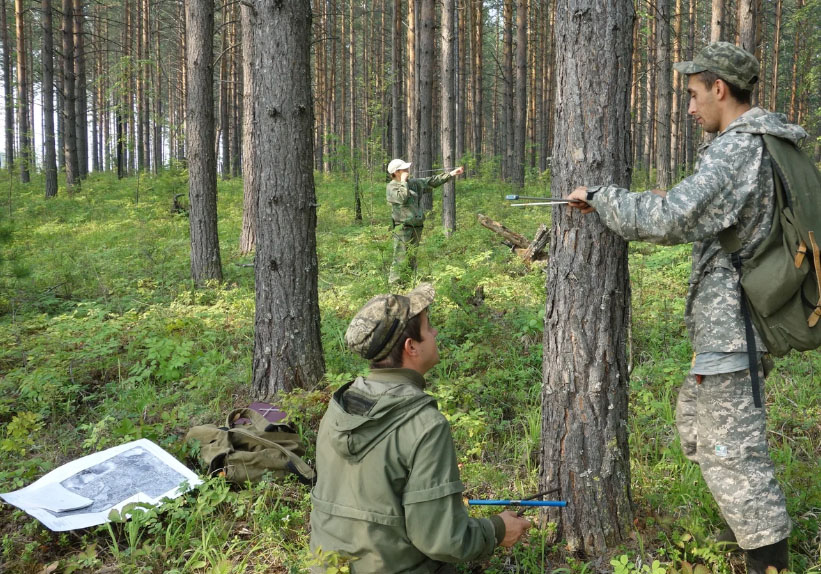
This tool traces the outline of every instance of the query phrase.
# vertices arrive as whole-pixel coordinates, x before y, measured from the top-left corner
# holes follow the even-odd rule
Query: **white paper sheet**
[[[126,504],[137,502],[158,505],[163,498],[175,498],[185,492],[185,484],[192,487],[202,482],[197,475],[178,461],[170,454],[148,439],[141,439],[74,460],[53,470],[30,485],[14,492],[0,494],[0,498],[32,515],[53,531],[62,531],[93,526],[105,523],[111,510],[121,511]]]

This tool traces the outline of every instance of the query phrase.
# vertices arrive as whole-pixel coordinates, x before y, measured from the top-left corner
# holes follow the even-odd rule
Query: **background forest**
[[[763,67],[754,102],[783,113],[811,133],[804,150],[821,162],[821,4],[816,0],[777,0],[621,2],[601,21],[601,3],[527,0],[330,0],[310,2],[125,0],[118,2],[0,0],[4,118],[0,167],[0,492],[19,488],[68,460],[136,438],[151,438],[194,469],[197,457],[182,440],[190,426],[221,421],[229,410],[265,396],[283,405],[310,444],[330,394],[366,366],[343,348],[342,337],[352,314],[374,293],[384,292],[392,253],[388,206],[384,199],[384,166],[392,156],[410,159],[414,177],[465,164],[468,176],[433,196],[416,280],[434,281],[438,295],[432,314],[444,360],[431,374],[432,390],[453,427],[465,483],[471,497],[520,497],[551,484],[544,467],[551,409],[564,407],[550,390],[565,353],[551,339],[557,292],[557,229],[569,222],[585,233],[596,229],[555,210],[506,208],[504,194],[563,195],[572,181],[624,176],[635,191],[670,186],[691,171],[703,134],[686,116],[687,98],[670,63],[689,58],[712,39],[732,40],[756,53]],[[611,489],[631,504],[609,517],[610,506],[581,491],[570,494],[579,514],[602,514],[607,534],[568,514],[541,514],[526,543],[463,572],[744,572],[743,560],[710,542],[722,519],[696,467],[685,460],[674,431],[674,403],[691,354],[682,318],[690,248],[631,243],[624,331],[610,335],[612,373],[629,372],[629,385],[613,390],[629,432],[622,483]],[[309,492],[295,481],[268,482],[237,490],[217,478],[170,504],[103,527],[57,534],[8,505],[0,505],[0,572],[302,572],[307,566]],[[780,358],[767,384],[770,444],[795,527],[791,540],[794,572],[821,572],[821,405],[821,351]],[[548,262],[529,264],[476,220],[484,214],[529,238],[543,225],[552,230]],[[566,111],[586,105],[616,120],[616,142],[566,118]],[[580,172],[567,165],[577,129],[588,130],[601,147],[589,147]],[[586,92],[568,91],[568,55],[572,53]],[[567,25],[577,23],[588,44],[567,44]],[[615,148],[625,152],[611,172],[604,157]],[[608,68],[630,72],[623,84],[613,85]],[[609,445],[608,428],[589,440]],[[602,301],[590,278],[591,300]]]

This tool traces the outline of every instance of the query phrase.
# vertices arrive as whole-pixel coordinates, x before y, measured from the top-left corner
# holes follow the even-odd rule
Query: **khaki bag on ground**
[[[283,477],[292,473],[304,484],[313,484],[316,472],[300,457],[305,454],[305,446],[298,434],[286,425],[271,423],[256,411],[246,408],[233,410],[228,416],[226,426],[220,427],[210,424],[193,427],[186,435],[186,441],[197,440],[200,444],[200,459],[207,468],[209,474],[221,474],[230,482],[238,484],[259,481],[267,472],[276,477]],[[233,426],[241,418],[250,420],[251,424]]]

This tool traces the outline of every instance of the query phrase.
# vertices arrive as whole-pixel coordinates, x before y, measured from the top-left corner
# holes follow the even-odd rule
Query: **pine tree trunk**
[[[222,273],[217,223],[217,194],[216,173],[213,77],[213,48],[214,0],[187,0],[186,5],[186,26],[187,30],[186,59],[188,86],[186,101],[186,142],[189,176],[189,220],[191,251],[190,259],[192,279],[197,286],[202,286],[209,280],[222,280]]]
[[[645,165],[648,172],[648,180],[652,179],[651,174],[655,164],[655,148],[656,122],[657,81],[656,53],[657,49],[656,36],[656,2],[650,2],[650,14],[648,21],[649,34],[647,42],[648,47],[647,54],[646,83],[645,101],[646,109],[646,116],[644,150]]]
[[[419,17],[417,29],[419,50],[418,57],[419,112],[418,149],[418,156],[414,158],[416,172],[426,176],[432,168],[433,158],[433,144],[432,121],[433,110],[434,32],[435,19],[434,0],[416,0],[419,7]],[[432,190],[427,190],[423,192],[421,204],[427,210],[432,209],[433,203]]]
[[[88,111],[87,100],[87,77],[86,70],[84,22],[85,18],[83,0],[74,0],[74,35],[75,39],[74,54],[75,78],[75,99],[76,113],[75,111],[78,177],[84,179],[88,173],[88,124],[87,115]]]
[[[469,0],[471,8],[471,23],[472,37],[471,41],[472,57],[472,83],[471,81],[473,110],[471,121],[473,129],[472,138],[472,151],[478,168],[482,159],[482,153],[484,113],[482,80],[483,74],[483,49],[484,15],[482,0]]]
[[[775,21],[775,27],[772,52],[772,61],[771,78],[769,104],[769,109],[774,111],[778,109],[777,100],[778,86],[779,58],[781,42],[782,10],[783,0],[777,0],[776,4]]]
[[[235,47],[231,52],[231,70],[230,74],[231,98],[231,123],[232,127],[231,134],[231,152],[232,176],[241,177],[241,149],[240,145],[242,128],[242,112],[241,97],[242,77],[240,64],[241,48],[237,46],[238,40],[239,4],[235,4],[232,10],[231,43]]]
[[[311,134],[313,123],[310,69],[311,6],[303,0],[255,0],[253,4],[253,92],[255,125],[252,141],[259,155],[255,161],[259,191],[255,269],[256,283],[255,335],[253,365],[253,387],[257,395],[264,397],[295,388],[309,388],[318,383],[325,371],[321,344],[316,243],[316,201],[312,167],[313,148]]]
[[[670,171],[673,182],[678,179],[678,172],[681,155],[682,99],[683,89],[680,74],[673,69],[672,74],[672,108],[670,116]],[[672,62],[681,62],[681,42],[682,0],[675,0],[675,6],[673,28],[673,51]]]
[[[601,225],[598,218],[564,210],[553,210],[549,260],[546,283],[542,407],[542,439],[540,486],[544,489],[560,488],[559,497],[568,501],[568,507],[546,512],[543,517],[560,523],[556,538],[565,540],[568,551],[599,555],[628,537],[633,530],[630,494],[630,473],[627,431],[628,372],[625,352],[629,310],[629,290],[626,243]],[[588,181],[612,182],[627,188],[630,183],[629,113],[631,44],[633,3],[625,0],[559,0],[556,15],[556,51],[557,97],[552,190],[554,196],[566,196],[575,186]],[[590,109],[607,109],[607,113],[589,114]]]
[[[801,45],[802,29],[801,21],[796,18],[794,32],[794,46],[792,62],[792,77],[790,93],[789,113],[788,114],[789,120],[794,123],[798,123],[798,108],[797,104],[798,100],[799,83],[798,76],[798,68]],[[797,0],[796,6],[796,10],[800,10],[804,4],[804,0]]]
[[[219,98],[219,141],[221,144],[221,151],[220,172],[223,180],[230,178],[230,144],[228,104],[229,93],[228,84],[228,60],[229,56],[228,29],[226,23],[228,19],[227,6],[223,6],[222,47],[220,51]]]
[[[737,0],[738,36],[740,46],[752,54],[756,54],[756,30],[757,16],[755,10],[755,0]]]
[[[454,89],[454,32],[455,0],[443,0],[441,27],[441,70],[442,86],[441,109],[441,141],[443,166],[448,169],[454,167],[455,106]],[[453,179],[442,186],[442,218],[444,231],[448,237],[455,231],[456,217],[455,185]]]
[[[2,60],[4,84],[4,103],[5,121],[4,125],[5,133],[5,162],[11,176],[14,163],[14,110],[13,89],[11,59],[11,48],[8,31],[7,14],[7,9],[5,0],[0,0],[0,24],[2,44],[3,60]]]
[[[391,157],[398,158],[404,155],[403,122],[405,108],[402,99],[403,76],[402,71],[402,52],[401,45],[402,37],[401,0],[393,0],[393,12],[391,65],[392,75],[391,81],[392,129],[392,144]]]
[[[657,184],[663,189],[671,187],[670,156],[671,133],[670,128],[670,115],[672,91],[671,81],[670,38],[670,0],[657,0],[656,19],[657,41],[656,67],[658,75],[657,84],[656,147]]]
[[[511,181],[512,177],[514,158],[514,141],[515,137],[514,116],[514,101],[513,38],[513,0],[504,0],[503,8],[504,32],[503,70],[504,78],[503,120],[504,147],[504,160],[502,164],[502,176],[505,181]]]
[[[525,157],[527,118],[527,73],[528,69],[527,50],[527,32],[528,4],[527,0],[517,0],[516,31],[517,38],[516,45],[516,63],[514,115],[514,137],[513,142],[514,146],[511,164],[512,174],[512,181],[515,188],[520,190],[524,187],[525,168]]]
[[[725,5],[725,0],[712,0],[710,38],[710,42],[722,41],[724,35]]]
[[[684,147],[685,157],[685,167],[687,171],[691,170],[694,164],[695,142],[695,124],[685,112],[686,116],[685,125],[685,143]],[[688,15],[688,29],[687,46],[684,60],[692,60],[694,56],[695,32],[697,19],[696,12],[696,0],[689,0]],[[683,107],[689,108],[689,103]]]
[[[357,132],[356,78],[355,69],[356,54],[355,47],[355,2],[350,2],[348,55],[349,73],[349,108],[350,130],[350,162],[354,186],[354,222],[362,222],[361,202],[359,184],[359,160]]]
[[[66,185],[70,192],[79,179],[79,167],[76,136],[76,106],[74,54],[74,29],[73,4],[72,0],[63,0],[62,6],[63,14],[62,44],[63,48],[63,120],[65,153]]]
[[[26,37],[24,24],[22,0],[15,0],[15,9],[17,53],[17,68],[18,118],[18,127],[20,170],[20,182],[25,183],[30,182],[30,169],[33,151],[31,138],[32,128],[30,124],[28,82],[28,68],[26,58],[27,52],[25,44]]]
[[[41,6],[42,10],[42,17],[43,51],[41,55],[43,68],[42,89],[44,129],[44,148],[45,198],[56,197],[58,189],[54,123],[54,69],[53,54],[54,50],[53,41],[53,21],[51,0],[42,0]]]
[[[258,192],[256,159],[258,155],[253,143],[254,115],[253,84],[254,76],[252,68],[254,56],[253,34],[252,25],[253,21],[252,8],[244,3],[240,8],[242,40],[243,90],[243,128],[242,132],[243,180],[243,214],[240,241],[240,253],[244,255],[253,251],[255,247]]]

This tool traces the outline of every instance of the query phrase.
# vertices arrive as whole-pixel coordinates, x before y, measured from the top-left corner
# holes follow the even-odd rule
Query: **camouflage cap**
[[[433,286],[427,283],[422,283],[406,295],[385,294],[375,296],[364,305],[351,321],[345,334],[345,342],[349,349],[371,361],[378,361],[386,357],[394,347],[410,319],[419,314],[432,303],[435,293]]]
[[[674,64],[674,68],[679,72],[686,75],[696,74],[705,71],[713,72],[726,82],[744,90],[751,90],[758,80],[760,69],[759,63],[754,56],[742,48],[727,42],[713,42],[702,49],[692,61],[681,62]]]

